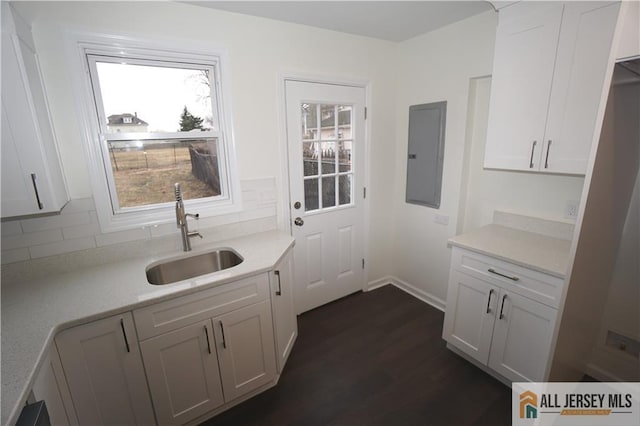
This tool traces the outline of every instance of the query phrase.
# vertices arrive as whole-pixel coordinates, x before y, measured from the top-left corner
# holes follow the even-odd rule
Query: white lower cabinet
[[[222,405],[224,401],[218,364],[218,357],[213,345],[213,331],[211,321],[207,320],[147,340],[140,343],[149,385],[158,421],[162,425],[180,424],[204,414]]]
[[[51,425],[55,426],[72,425],[78,425],[79,423],[76,417],[68,386],[64,378],[64,374],[58,353],[54,345],[45,358],[41,368],[36,377],[32,388],[33,402],[44,400],[45,402]]]
[[[63,331],[56,336],[55,340],[79,424],[84,425],[144,425],[155,424],[154,415],[131,313],[125,313],[82,325]]]
[[[293,258],[292,253],[290,250],[276,266],[275,270],[270,273],[271,301],[272,305],[276,350],[276,356],[278,373],[281,373],[290,354],[297,337],[297,318],[294,310],[293,299]]]
[[[225,401],[229,402],[275,380],[276,373],[275,353],[271,312],[268,299],[264,301],[213,319],[215,337]]]
[[[512,274],[514,269],[523,272],[523,268],[512,266],[496,259],[492,264],[490,257],[478,255],[466,250],[454,248],[443,331],[443,338],[451,345],[461,352],[493,370],[510,381],[544,381],[545,370],[548,362],[553,330],[557,317],[557,309],[520,294],[516,283],[527,282],[528,276]],[[539,272],[529,271],[541,282],[547,282],[549,288],[555,292],[561,281],[554,277],[543,277]],[[551,295],[539,295],[540,298],[552,300]],[[488,277],[473,276],[488,272]],[[479,265],[489,265],[484,272]],[[473,270],[471,266],[479,266]]]
[[[136,321],[147,326],[140,328],[140,335],[154,335],[140,342],[148,382],[158,422],[162,425],[184,424],[196,420],[204,420],[208,414],[225,404],[276,381],[276,358],[270,300],[268,296],[268,277],[266,273],[212,289],[160,303],[134,311]],[[159,324],[171,324],[175,328],[182,323],[183,318],[191,318],[192,324],[159,334]],[[206,307],[201,304],[202,299],[209,299]],[[256,298],[263,299],[254,304]]]
[[[33,389],[55,404],[56,418],[62,419],[59,424],[102,425],[174,425],[200,422],[229,406],[276,383],[277,374],[281,371],[297,334],[296,318],[293,310],[291,253],[287,252],[274,271],[256,275],[143,307],[121,314],[62,331],[54,338],[61,361],[60,376],[66,379],[70,395],[66,400],[64,392],[50,394],[53,384],[51,375],[56,371],[43,370],[42,378]]]
[[[545,368],[547,364],[552,335],[557,315],[557,310],[514,293],[503,290],[500,293],[500,310],[496,312],[496,319],[489,358],[488,366],[503,376],[513,381],[519,382],[528,381],[544,381]]]

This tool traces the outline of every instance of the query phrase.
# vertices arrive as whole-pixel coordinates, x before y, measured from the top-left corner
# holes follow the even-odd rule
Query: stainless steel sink
[[[165,261],[149,265],[146,271],[147,279],[150,284],[157,285],[168,284],[222,270],[230,268],[243,262],[243,258],[234,251],[226,249],[221,249],[178,259]]]

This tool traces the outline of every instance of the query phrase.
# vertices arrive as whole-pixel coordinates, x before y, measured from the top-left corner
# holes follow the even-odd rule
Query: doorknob
[[[303,226],[304,222],[302,218],[298,217],[294,219],[294,224],[297,226]]]

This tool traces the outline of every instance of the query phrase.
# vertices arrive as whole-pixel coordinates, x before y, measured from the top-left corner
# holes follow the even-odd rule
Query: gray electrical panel
[[[436,208],[440,208],[444,150],[444,146],[446,114],[446,101],[411,106],[409,110],[409,132],[407,172],[406,202]]]

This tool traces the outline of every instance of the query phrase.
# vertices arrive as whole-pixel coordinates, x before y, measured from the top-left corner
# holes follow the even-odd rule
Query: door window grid
[[[302,103],[301,107],[303,152],[303,172],[305,204],[305,211],[325,210],[352,204],[353,178],[353,169],[352,106],[348,105],[330,105]]]

